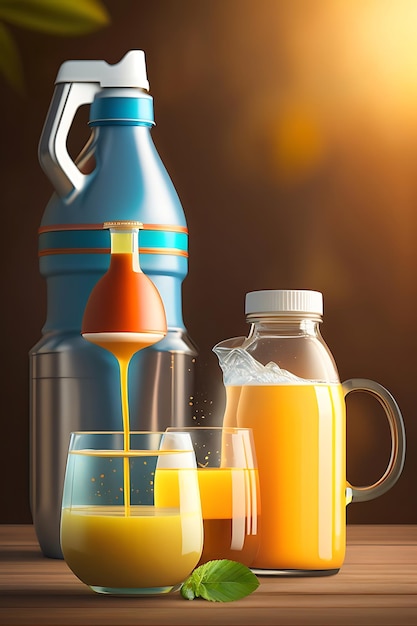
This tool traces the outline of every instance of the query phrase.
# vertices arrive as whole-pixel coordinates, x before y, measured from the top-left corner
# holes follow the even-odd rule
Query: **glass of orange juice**
[[[195,457],[190,436],[186,434],[154,432],[131,432],[129,450],[124,449],[123,432],[80,432],[71,434],[64,485],[61,521],[61,545],[65,561],[78,578],[96,592],[104,594],[131,595],[151,595],[168,593],[177,589],[193,570],[200,558],[203,542],[202,516]]]
[[[250,566],[256,556],[259,546],[259,527],[260,507],[257,464],[251,428],[223,427],[205,427],[197,426],[187,428],[169,427],[166,432],[183,432],[189,434],[195,451],[203,518],[204,536],[203,551],[198,565],[214,559],[231,559]]]

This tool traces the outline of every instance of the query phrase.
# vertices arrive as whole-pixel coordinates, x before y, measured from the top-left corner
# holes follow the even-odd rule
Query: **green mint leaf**
[[[198,567],[183,584],[181,588],[181,594],[185,599],[192,600],[196,597],[200,597],[206,600],[214,602],[228,602],[240,599],[250,594],[259,586],[259,582],[257,578],[249,568],[235,561],[224,559],[219,560],[212,560]]]
[[[182,585],[180,590],[181,594],[184,598],[188,600],[192,600],[195,598],[195,594],[193,589],[193,585],[192,576],[190,576]]]

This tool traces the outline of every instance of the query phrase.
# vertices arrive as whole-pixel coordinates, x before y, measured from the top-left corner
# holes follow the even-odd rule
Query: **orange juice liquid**
[[[92,333],[87,335],[88,340],[110,351],[116,358],[119,364],[122,413],[122,422],[124,437],[124,452],[130,452],[130,431],[129,414],[128,391],[128,369],[131,358],[138,351],[152,344],[157,340],[162,339],[164,335],[160,333],[155,340],[155,334],[149,336],[149,333],[112,333]],[[130,504],[130,483],[129,460],[128,455],[124,459],[124,495],[125,513],[129,516]]]
[[[203,552],[199,562],[201,564],[213,559],[220,559],[225,558],[238,561],[249,566],[253,561],[259,546],[258,523],[258,479],[257,470],[253,469],[227,468],[200,468],[197,473],[201,499],[204,533],[204,539]]]
[[[77,507],[62,509],[62,546],[64,557],[68,565],[84,583],[92,587],[119,589],[167,588],[177,585],[187,577],[195,566],[200,555],[202,542],[201,521],[198,511],[180,512],[178,508],[160,508],[131,505],[129,517],[123,513],[123,507]]]
[[[338,569],[343,562],[345,550],[345,507],[346,503],[345,450],[345,403],[341,384],[307,384],[291,385],[281,384],[234,387],[228,387],[228,395],[234,403],[238,398],[236,417],[238,427],[252,427],[258,464],[262,516],[260,526],[260,547],[252,566],[262,569],[284,569],[319,570]]]

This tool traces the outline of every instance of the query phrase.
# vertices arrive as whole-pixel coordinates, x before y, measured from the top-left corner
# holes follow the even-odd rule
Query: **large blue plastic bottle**
[[[31,510],[38,539],[44,556],[62,558],[59,537],[61,499],[70,431],[90,430],[121,430],[122,423],[118,363],[109,352],[83,339],[80,332],[85,305],[93,286],[108,268],[110,257],[110,231],[102,229],[104,221],[133,220],[144,223],[140,235],[140,266],[155,283],[163,299],[168,327],[166,339],[134,355],[129,372],[129,399],[132,430],[161,430],[170,425],[186,425],[191,418],[190,397],[193,393],[193,374],[196,351],[183,323],[181,289],[188,267],[188,234],[184,213],[177,194],[151,138],[151,129],[154,124],[153,101],[149,94],[144,52],[130,51],[117,65],[109,65],[103,61],[67,61],[59,70],[54,94],[42,134],[39,151],[40,163],[56,189],[46,208],[39,231],[40,270],[47,284],[47,317],[40,340],[30,352],[31,378]],[[66,148],[68,133],[78,107],[90,103],[91,138],[75,164]]]

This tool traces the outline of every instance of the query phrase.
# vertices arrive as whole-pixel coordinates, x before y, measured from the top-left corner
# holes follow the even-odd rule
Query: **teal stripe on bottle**
[[[98,248],[96,249],[110,248],[110,240],[109,231],[101,230],[91,230],[87,231],[56,231],[39,234],[39,251],[59,249],[81,249]]]
[[[141,230],[139,234],[139,248],[174,248],[186,252],[188,249],[188,235],[184,233],[171,232],[163,231]]]

